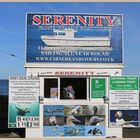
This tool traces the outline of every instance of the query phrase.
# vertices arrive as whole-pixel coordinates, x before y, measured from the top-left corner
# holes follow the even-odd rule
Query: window
[[[87,78],[60,78],[60,99],[87,99]]]
[[[58,90],[59,92],[58,85],[58,78],[45,78],[44,81],[44,98],[49,98],[53,99],[58,98]]]

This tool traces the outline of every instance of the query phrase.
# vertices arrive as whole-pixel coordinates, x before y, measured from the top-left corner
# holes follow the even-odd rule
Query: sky
[[[140,54],[139,56],[140,50],[140,2],[136,3],[136,2],[129,2],[124,3],[114,2],[113,3],[109,2],[89,2],[85,3],[79,2],[70,2],[72,3],[66,2],[41,2],[33,3],[35,2],[28,3],[24,2],[15,2],[11,3],[7,2],[5,3],[0,2],[0,79],[6,79],[10,76],[15,76],[25,75],[25,71],[24,67],[25,61],[25,42],[26,38],[25,31],[26,13],[29,12],[60,13],[80,13],[115,14],[123,14],[123,23],[124,36],[123,34],[124,42],[123,40],[124,46],[124,66],[123,74],[128,75],[140,75]],[[13,57],[9,54],[15,54],[18,57]]]

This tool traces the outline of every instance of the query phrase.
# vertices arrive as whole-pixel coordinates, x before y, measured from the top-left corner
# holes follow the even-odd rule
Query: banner
[[[11,128],[25,128],[29,127],[31,128],[35,128],[39,127],[39,78],[37,77],[10,77],[9,80],[9,104],[8,123],[8,127]]]
[[[105,116],[105,105],[44,105],[44,117],[43,124],[44,122],[43,131],[43,136],[46,137],[50,136],[51,137],[57,136],[58,137],[63,137],[74,136],[79,137],[83,136],[96,137],[94,136],[102,137],[106,135],[106,130],[105,123],[106,125]]]
[[[50,76],[48,75],[54,76],[52,75],[57,76],[65,76],[63,75],[68,76],[73,76],[71,75],[81,76],[85,75],[86,76],[91,76],[96,75],[94,76],[98,75],[102,76],[103,74],[103,76],[108,75],[106,76],[111,75],[121,75],[121,73],[122,73],[120,69],[95,69],[97,68],[90,70],[92,69],[77,69],[79,68],[75,69],[64,69],[60,68],[62,69],[56,68],[58,69],[45,69],[45,70],[43,69],[40,73],[39,71],[39,76]]]
[[[29,63],[39,62],[56,63],[111,63],[115,64],[116,63],[123,64],[122,39],[122,15],[107,15],[85,14],[63,14],[35,13],[27,13],[27,31],[26,54],[26,62]]]
[[[115,127],[132,127],[139,126],[138,114],[139,110],[139,78],[136,76],[118,76],[114,77],[110,77],[110,126]]]

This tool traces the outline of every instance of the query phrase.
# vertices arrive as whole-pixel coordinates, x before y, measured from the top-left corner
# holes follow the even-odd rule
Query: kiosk
[[[122,128],[109,128],[109,106],[108,102],[109,92],[109,80],[110,76],[121,76],[123,67],[122,26],[122,15],[115,15],[84,14],[44,13],[27,13],[27,30],[26,53],[26,62],[25,67],[27,76],[38,76],[40,79],[40,109],[39,113],[40,123],[40,128],[26,128],[26,138],[63,137],[70,137],[72,136],[77,138],[82,137],[104,138],[108,136],[114,136],[118,138],[122,138]]]

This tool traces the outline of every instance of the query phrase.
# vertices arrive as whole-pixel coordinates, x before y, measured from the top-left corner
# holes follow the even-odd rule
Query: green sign
[[[105,78],[92,78],[91,81],[91,97],[94,98],[103,98],[106,94],[106,83]]]
[[[112,76],[114,77],[110,77],[110,90],[138,90],[138,77],[136,76],[126,76],[128,77],[124,76]]]

